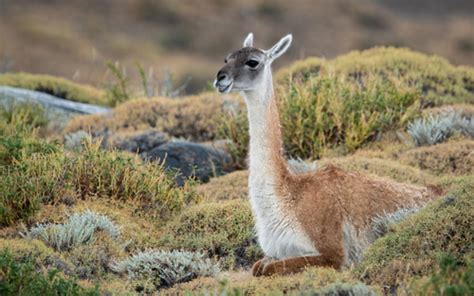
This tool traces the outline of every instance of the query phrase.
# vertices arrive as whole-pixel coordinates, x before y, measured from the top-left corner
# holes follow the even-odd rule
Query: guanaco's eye
[[[224,63],[227,63],[228,62],[227,58],[225,58]]]
[[[251,68],[256,68],[259,64],[259,62],[255,60],[250,60],[246,62],[246,65],[250,67]]]

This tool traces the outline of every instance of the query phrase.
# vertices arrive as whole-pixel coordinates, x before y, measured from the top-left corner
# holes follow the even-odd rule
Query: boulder
[[[175,179],[178,185],[183,185],[185,180],[191,176],[204,183],[209,181],[210,177],[221,175],[229,172],[233,170],[231,156],[223,150],[207,145],[188,142],[186,141],[175,141],[166,143],[147,152],[142,153],[141,156],[145,159],[157,161],[164,164],[167,169],[174,170],[179,172]]]
[[[149,151],[168,142],[168,135],[163,132],[155,130],[149,130],[127,137],[123,137],[114,141],[115,143],[111,144],[111,146],[117,149],[122,150],[133,152],[141,154]]]

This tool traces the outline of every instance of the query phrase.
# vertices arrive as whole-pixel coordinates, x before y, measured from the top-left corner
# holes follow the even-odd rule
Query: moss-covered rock
[[[104,92],[88,85],[83,85],[61,78],[48,75],[41,75],[25,73],[9,73],[0,75],[0,85],[21,88],[43,92],[50,94],[54,96],[68,100],[85,103],[101,105],[108,105],[108,103]]]
[[[216,203],[205,203],[188,208],[181,213],[175,220],[166,225],[161,240],[161,245],[173,249],[181,249],[193,251],[206,251],[210,257],[216,257],[220,259],[224,268],[229,268],[241,266],[248,267],[262,256],[260,249],[256,243],[253,227],[253,217],[249,206],[246,201],[236,200]]]
[[[394,226],[391,232],[384,237],[374,242],[365,254],[362,263],[356,267],[355,272],[368,283],[373,283],[394,288],[405,283],[413,276],[428,275],[437,264],[437,259],[444,254],[449,254],[462,265],[471,264],[465,261],[468,255],[471,259],[474,254],[474,234],[472,226],[474,222],[473,210],[474,206],[474,180],[471,178],[464,181],[457,189],[452,191],[445,197],[434,202],[418,213],[409,217],[399,224]]]

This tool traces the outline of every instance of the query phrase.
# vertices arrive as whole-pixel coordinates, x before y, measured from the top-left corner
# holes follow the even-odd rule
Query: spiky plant
[[[139,252],[122,261],[113,263],[109,268],[118,273],[126,273],[131,280],[142,280],[151,281],[157,289],[171,286],[177,283],[189,281],[200,276],[214,276],[219,272],[219,268],[209,259],[205,257],[203,253],[198,252],[153,250],[146,250],[148,251]]]
[[[462,134],[468,137],[474,137],[474,120],[471,118],[463,117],[460,112],[456,112],[452,110],[451,110],[435,116],[431,115],[426,118],[418,119],[408,124],[408,133],[411,135],[417,146],[434,145],[443,142],[447,139],[455,134]]]
[[[87,209],[85,212],[71,215],[67,221],[63,224],[53,224],[49,223],[43,224],[38,224],[25,233],[23,236],[27,238],[43,240],[48,245],[59,251],[68,250],[75,246],[89,243],[94,241],[96,232],[102,231],[114,238],[118,238],[120,235],[120,228],[116,225],[106,216],[95,213]]]

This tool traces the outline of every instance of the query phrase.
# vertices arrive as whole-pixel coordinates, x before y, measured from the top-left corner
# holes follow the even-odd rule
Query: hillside
[[[266,46],[287,32],[293,33],[295,40],[293,48],[277,67],[285,66],[294,59],[315,56],[331,58],[355,49],[365,49],[379,45],[408,47],[421,52],[432,53],[446,57],[453,63],[473,65],[474,57],[474,17],[474,7],[471,1],[393,1],[300,0],[295,3],[281,0],[275,1],[259,0],[255,1],[241,0],[229,2],[216,0],[203,2],[189,1],[160,1],[140,0],[94,1],[94,5],[80,1],[41,1],[21,0],[13,1],[1,0],[0,5],[0,39],[6,41],[0,43],[0,72],[17,71],[60,76],[79,82],[101,87],[108,84],[113,78],[105,65],[107,61],[118,61],[128,69],[127,73],[133,78],[137,79],[136,62],[142,64],[147,72],[151,69],[155,80],[163,80],[168,69],[180,81],[193,77],[186,89],[189,94],[205,89],[228,50],[240,44],[241,38],[251,31],[258,35],[259,46]]]

